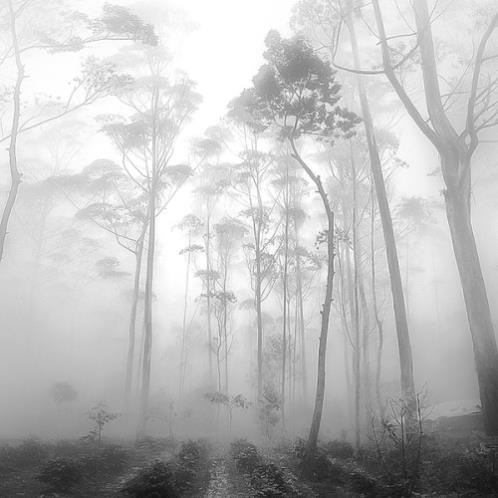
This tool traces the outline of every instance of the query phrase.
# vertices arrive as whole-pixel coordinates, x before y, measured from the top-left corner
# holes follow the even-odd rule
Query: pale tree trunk
[[[371,411],[372,406],[371,393],[371,386],[370,347],[370,318],[368,305],[366,297],[365,286],[365,281],[361,272],[360,277],[359,290],[360,296],[362,323],[361,332],[362,330],[362,359],[363,357],[362,382],[364,410],[365,427],[368,422],[368,416]]]
[[[154,87],[152,106],[151,154],[151,174],[148,185],[149,191],[149,203],[148,207],[149,219],[149,227],[146,266],[146,274],[144,304],[144,345],[142,369],[142,382],[139,425],[139,435],[143,436],[145,434],[148,412],[149,395],[150,391],[151,361],[152,354],[153,314],[153,285],[155,253],[156,231],[156,201],[158,182],[157,133],[157,123],[156,123],[158,104],[158,90]]]
[[[305,467],[310,470],[316,451],[323,410],[325,392],[326,372],[326,358],[329,324],[333,295],[334,271],[335,243],[334,239],[335,235],[334,217],[334,213],[331,208],[326,192],[319,176],[315,175],[299,154],[294,143],[292,135],[290,141],[294,157],[298,162],[315,185],[322,201],[327,219],[327,275],[325,296],[323,306],[321,312],[321,324],[319,342],[318,362],[317,383],[314,408],[310,430],[307,443]]]
[[[223,292],[224,299],[223,310],[223,331],[224,353],[225,379],[225,392],[228,396],[229,388],[229,377],[228,354],[228,335],[227,324],[228,320],[227,301],[227,278],[229,263],[227,254],[227,259],[224,264],[225,268],[224,269]]]
[[[140,288],[142,261],[145,230],[144,231],[137,243],[135,255],[135,261],[134,284],[131,308],[130,311],[129,323],[128,346],[125,383],[125,406],[129,405],[131,392],[134,366],[134,362],[136,335],[136,328],[137,314],[140,292]]]
[[[300,338],[301,360],[301,369],[302,391],[303,400],[307,398],[307,371],[306,348],[305,326],[304,315],[303,288],[302,290],[302,273],[299,253],[296,257],[296,268],[297,290],[297,295],[296,297],[298,305],[298,315]]]
[[[183,311],[182,326],[181,349],[179,376],[179,398],[181,399],[183,393],[186,369],[186,346],[187,324],[188,309],[189,287],[190,276],[191,256],[191,252],[190,248],[191,244],[191,233],[189,233],[188,242],[188,252],[185,279]]]
[[[421,55],[421,62],[427,105],[431,121],[438,137],[439,151],[443,176],[447,188],[445,192],[446,210],[454,252],[459,273],[472,337],[479,389],[486,431],[491,435],[498,435],[498,352],[486,289],[472,227],[470,207],[471,179],[471,156],[477,144],[466,145],[462,144],[447,117],[441,101],[431,28],[426,1],[421,0],[414,4],[414,9]],[[468,120],[474,121],[474,115],[469,115]],[[493,21],[496,27],[496,15]],[[479,50],[485,46],[481,44]]]
[[[445,194],[446,211],[456,260],[463,292],[472,339],[481,402],[486,432],[490,435],[498,435],[498,352],[485,284],[479,259],[471,222],[469,197],[448,189]]]
[[[284,204],[285,214],[284,250],[283,284],[283,317],[282,340],[282,367],[281,390],[282,427],[285,432],[285,400],[286,372],[287,350],[287,338],[288,332],[287,328],[288,322],[287,317],[289,312],[288,307],[288,251],[289,229],[288,183],[288,168],[287,166],[286,175],[286,188]]]
[[[354,390],[354,416],[355,438],[355,450],[359,451],[361,443],[360,410],[361,412],[361,355],[360,332],[360,308],[359,299],[360,259],[358,239],[357,192],[357,178],[355,161],[354,160],[352,147],[350,141],[350,158],[351,162],[353,203],[352,208],[352,233],[353,267],[353,330],[354,334],[353,339],[353,368]]]
[[[21,174],[18,168],[17,153],[17,139],[19,131],[20,111],[21,88],[24,77],[24,69],[21,58],[16,29],[16,19],[14,9],[12,4],[12,0],[8,0],[8,4],[10,23],[10,28],[17,73],[13,96],[13,112],[8,152],[9,156],[9,166],[11,181],[9,192],[2,214],[0,222],[0,262],[3,258],[5,241],[8,231],[8,226],[21,181]]]
[[[398,344],[402,393],[410,414],[415,416],[415,389],[411,343],[409,333],[399,262],[390,209],[388,201],[383,173],[374,131],[374,127],[369,104],[363,84],[362,77],[358,74],[358,86],[363,122],[364,122],[372,173],[383,231],[391,288]],[[355,69],[360,70],[360,64],[359,51],[357,43],[351,9],[348,8],[347,23],[350,34]]]
[[[378,334],[378,339],[376,355],[375,386],[375,392],[378,411],[381,418],[383,419],[385,414],[385,407],[382,398],[380,385],[382,368],[382,358],[384,338],[383,322],[380,317],[378,304],[377,293],[376,265],[375,258],[375,199],[373,191],[374,187],[372,182],[371,191],[371,234],[370,242],[371,264],[371,287],[373,312]]]
[[[490,435],[498,435],[498,352],[485,284],[472,228],[470,211],[471,159],[478,144],[476,125],[475,108],[481,67],[487,42],[498,25],[498,14],[494,15],[482,37],[476,52],[471,91],[469,97],[465,130],[460,134],[455,130],[446,113],[441,96],[430,18],[426,0],[420,0],[413,3],[424,88],[424,94],[430,121],[425,120],[407,94],[395,75],[391,61],[382,15],[378,0],[372,0],[382,49],[385,73],[409,114],[420,129],[439,151],[442,173],[446,188],[445,194],[446,210],[457,265],[464,297],[473,345],[480,394],[486,432]]]
[[[255,260],[256,264],[255,287],[255,300],[257,320],[257,402],[260,403],[262,399],[263,391],[263,330],[262,307],[262,293],[261,244],[261,235],[262,230],[260,213],[261,214],[263,209],[261,197],[259,191],[259,186],[256,186],[258,194],[258,218],[255,221],[253,217],[253,227],[255,247]]]
[[[207,272],[206,277],[206,288],[207,310],[207,321],[208,343],[208,354],[209,376],[210,383],[213,379],[212,344],[212,336],[211,317],[212,313],[211,300],[211,278],[210,272],[211,272],[210,249],[210,211],[209,201],[207,201],[206,236],[206,268]]]
[[[146,274],[144,304],[144,343],[142,367],[142,383],[141,394],[140,417],[140,426],[139,431],[140,435],[144,435],[146,426],[150,388],[151,360],[152,352],[152,312],[153,290],[154,263],[155,249],[155,227],[156,223],[155,210],[155,188],[153,188],[150,203],[150,213],[148,240],[146,266]]]

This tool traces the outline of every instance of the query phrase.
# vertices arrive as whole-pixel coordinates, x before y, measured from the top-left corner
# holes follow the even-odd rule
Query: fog
[[[498,350],[496,345],[498,216],[496,159],[498,14],[494,2],[448,0],[415,2],[323,0],[227,1],[77,1],[2,0],[0,7],[0,317],[0,475],[0,496],[163,496],[345,496],[410,496],[414,493],[496,496],[493,443],[498,435]],[[454,470],[470,451],[486,488],[458,485],[459,478],[428,477],[426,465],[438,447],[438,455],[454,454],[457,462],[433,465]],[[133,490],[127,482],[155,463],[175,475],[171,491]],[[128,453],[118,470],[96,463],[94,476],[85,475],[83,459],[121,445]],[[273,473],[263,488],[257,470],[240,467],[240,440],[254,448],[258,464],[283,474],[282,486]],[[68,457],[83,477],[61,486],[46,465]],[[187,440],[203,447],[195,472],[181,459]],[[28,440],[43,456],[30,463],[13,459]],[[366,492],[351,475],[375,483]],[[61,443],[75,446],[71,455],[58,452]],[[145,451],[139,442],[161,442]],[[333,453],[334,444],[346,449],[346,455]],[[178,467],[194,474],[178,477]],[[395,494],[393,486],[403,486],[405,494]]]

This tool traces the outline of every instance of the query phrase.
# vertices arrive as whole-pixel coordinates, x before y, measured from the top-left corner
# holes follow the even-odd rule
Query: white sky
[[[192,31],[178,36],[184,40],[175,40],[175,46],[173,50],[174,62],[189,74],[198,85],[197,89],[203,97],[203,102],[195,117],[195,126],[199,133],[205,128],[216,123],[225,112],[227,103],[239,94],[242,89],[250,85],[252,78],[261,64],[264,47],[264,38],[270,29],[276,29],[284,33],[288,32],[290,13],[295,0],[166,0],[147,0],[134,5],[139,12],[144,8],[143,16],[148,18],[150,6],[161,5],[160,11],[167,13],[169,9],[177,19],[183,18],[186,23],[192,23]],[[127,5],[133,6],[132,2],[126,2]]]

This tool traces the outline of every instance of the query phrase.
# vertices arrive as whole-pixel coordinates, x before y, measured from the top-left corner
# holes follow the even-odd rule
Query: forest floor
[[[490,450],[480,438],[470,437],[456,441],[445,437],[430,437],[415,448],[390,446],[365,448],[358,455],[347,442],[331,441],[320,446],[311,471],[304,480],[302,472],[303,442],[289,440],[258,447],[244,439],[235,440],[228,444],[212,443],[202,440],[180,442],[170,439],[145,439],[137,443],[118,441],[98,445],[80,440],[53,442],[42,442],[34,439],[0,444],[0,498],[55,498],[79,497],[84,498],[131,497],[142,498],[183,497],[187,498],[320,497],[399,497],[410,496],[471,497],[498,496],[498,474],[495,470],[495,450]]]

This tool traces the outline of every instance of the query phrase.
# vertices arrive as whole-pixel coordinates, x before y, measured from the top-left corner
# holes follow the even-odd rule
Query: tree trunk
[[[132,385],[134,356],[135,352],[136,322],[140,291],[140,287],[142,260],[145,230],[138,242],[135,254],[135,263],[134,284],[131,309],[130,311],[129,326],[128,348],[126,368],[125,387],[125,406],[129,406]]]
[[[207,272],[206,279],[206,288],[207,310],[208,353],[209,375],[209,381],[212,382],[213,378],[212,351],[212,339],[211,316],[211,283],[210,274],[211,270],[210,253],[210,208],[208,200],[207,205],[206,234],[206,268]]]
[[[293,153],[292,157],[297,160],[316,187],[323,204],[327,219],[327,274],[325,298],[321,313],[321,325],[319,341],[317,383],[314,408],[310,430],[307,443],[305,465],[305,470],[310,471],[316,452],[318,438],[321,422],[325,393],[326,371],[326,358],[329,324],[333,295],[334,271],[335,243],[335,228],[334,223],[335,217],[330,205],[326,192],[319,176],[314,174],[307,164],[299,155],[292,136],[290,136],[290,143]]]
[[[300,334],[301,356],[302,393],[303,399],[307,399],[307,373],[306,350],[306,346],[304,314],[303,292],[302,285],[302,276],[300,259],[299,252],[296,257],[296,268],[297,290],[297,298],[299,310],[299,328]]]
[[[403,291],[401,275],[393,226],[386,190],[382,167],[376,142],[372,117],[369,104],[363,84],[362,77],[358,74],[357,79],[362,115],[364,122],[369,154],[370,162],[376,193],[383,231],[391,288],[396,327],[400,365],[401,383],[401,390],[410,412],[415,416],[415,385],[414,380],[412,352]],[[359,49],[357,43],[351,9],[348,8],[347,23],[350,36],[355,68],[360,69]]]
[[[16,29],[16,19],[12,3],[12,0],[8,0],[8,4],[10,21],[10,28],[12,39],[16,68],[17,73],[13,97],[13,112],[10,139],[8,151],[9,157],[9,166],[11,179],[11,183],[7,200],[3,210],[0,222],[0,262],[3,258],[5,241],[7,234],[8,226],[14,205],[16,201],[20,183],[21,183],[21,175],[18,168],[17,153],[17,139],[19,131],[20,111],[21,88],[24,77],[24,68],[22,64]]]
[[[262,299],[261,264],[260,243],[259,237],[255,240],[256,244],[255,248],[256,266],[255,299],[256,303],[257,325],[257,402],[260,403],[263,393],[263,355],[262,351],[263,345],[263,334],[262,311]]]
[[[144,345],[142,371],[143,371],[142,380],[141,401],[139,423],[139,435],[144,436],[146,427],[150,387],[152,344],[152,314],[154,264],[156,229],[156,200],[158,184],[157,130],[158,89],[153,88],[152,115],[151,146],[151,174],[149,180],[149,204],[148,208],[149,222],[146,275],[144,303]]]
[[[283,317],[282,340],[282,367],[281,390],[282,427],[285,432],[285,399],[286,371],[287,349],[287,338],[288,332],[287,328],[288,304],[288,300],[287,296],[288,292],[288,248],[289,226],[288,186],[288,168],[287,166],[286,175],[286,184],[285,203],[284,207],[285,211],[284,255],[283,282]]]
[[[384,418],[385,412],[384,404],[382,398],[380,386],[382,367],[382,357],[384,338],[383,323],[380,317],[379,312],[377,294],[376,264],[375,259],[375,199],[373,189],[374,187],[372,182],[371,189],[371,237],[370,241],[371,263],[371,277],[372,299],[373,311],[378,334],[378,341],[376,355],[375,389],[378,410],[381,418]]]
[[[455,191],[448,189],[445,194],[446,209],[453,247],[463,292],[472,339],[481,402],[486,433],[494,436],[498,436],[498,352],[485,285],[474,236],[471,221],[469,198],[463,192]]]
[[[352,180],[352,239],[353,261],[353,316],[353,368],[354,390],[354,416],[355,438],[355,448],[357,452],[360,450],[361,440],[360,416],[361,408],[361,355],[360,332],[360,305],[359,301],[360,271],[360,253],[358,241],[357,190],[357,182],[356,165],[354,159],[351,141],[350,142],[350,153]]]
[[[188,252],[186,269],[184,293],[184,300],[182,324],[181,350],[179,374],[179,398],[181,398],[183,393],[184,384],[186,368],[186,345],[187,323],[188,307],[189,287],[191,256],[191,252],[190,248],[191,244],[191,234],[189,231],[188,244]]]
[[[142,380],[139,435],[144,435],[146,426],[150,386],[151,363],[152,347],[152,311],[153,289],[154,262],[155,244],[155,226],[156,222],[155,211],[155,191],[151,197],[148,241],[146,267],[146,274],[144,304],[144,345],[142,367]]]

